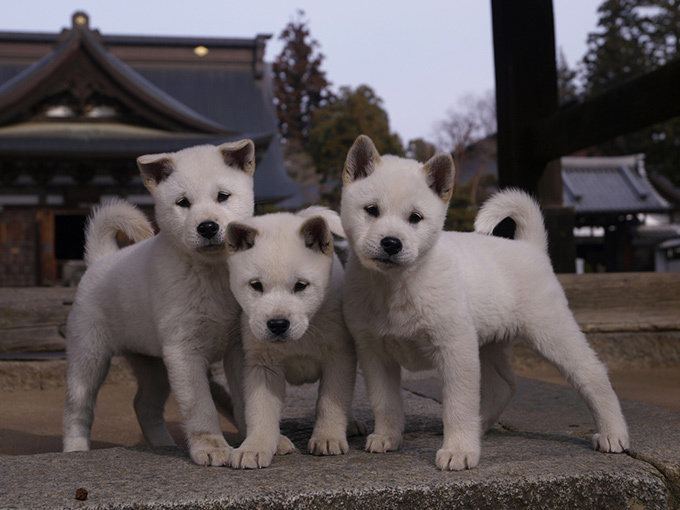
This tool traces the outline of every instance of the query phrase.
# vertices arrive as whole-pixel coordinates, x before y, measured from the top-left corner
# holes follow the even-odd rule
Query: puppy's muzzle
[[[267,321],[267,327],[271,333],[277,336],[281,336],[289,329],[290,325],[289,320],[281,318],[271,319]]]
[[[204,221],[197,226],[197,231],[200,235],[206,239],[210,240],[218,233],[219,229],[219,225],[213,221]]]
[[[382,248],[389,256],[393,256],[401,251],[403,247],[402,243],[399,238],[391,237],[386,237],[381,239],[380,243]]]

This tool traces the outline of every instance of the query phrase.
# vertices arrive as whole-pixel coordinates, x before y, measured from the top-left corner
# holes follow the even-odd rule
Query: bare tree
[[[465,173],[473,172],[473,178],[484,171],[488,163],[483,156],[488,151],[482,151],[480,147],[472,147],[496,132],[496,119],[495,96],[492,90],[480,96],[470,94],[463,97],[459,100],[457,108],[451,108],[447,113],[446,118],[436,123],[435,128],[438,149],[452,153],[457,170],[456,175],[456,184],[458,184]],[[469,164],[475,162],[474,168],[468,168]]]
[[[406,149],[406,155],[408,158],[416,160],[423,163],[427,161],[435,155],[437,151],[437,149],[435,145],[421,138],[410,140]]]

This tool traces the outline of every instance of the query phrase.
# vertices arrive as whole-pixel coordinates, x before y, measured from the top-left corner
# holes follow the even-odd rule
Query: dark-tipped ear
[[[307,248],[328,255],[332,255],[333,251],[333,240],[331,231],[325,219],[320,216],[315,216],[305,221],[300,229],[300,234]]]
[[[444,202],[448,202],[452,196],[454,184],[454,178],[455,172],[453,159],[450,154],[442,153],[431,158],[424,166],[422,170],[426,176],[428,185]]]
[[[254,143],[249,139],[245,139],[236,142],[232,142],[223,144],[218,147],[226,165],[232,167],[239,169],[252,176],[255,170],[255,150]]]
[[[360,135],[353,144],[348,153],[344,167],[343,174],[343,183],[347,184],[356,180],[366,177],[372,173],[376,165],[380,163],[381,159],[379,154],[372,140],[367,135]]]
[[[229,253],[235,253],[241,251],[245,251],[253,247],[255,242],[255,238],[258,234],[258,231],[253,227],[237,222],[228,223],[226,235],[228,248]]]
[[[141,174],[144,184],[149,191],[152,191],[174,171],[174,161],[168,154],[157,154],[155,155],[144,155],[137,158],[137,164]]]

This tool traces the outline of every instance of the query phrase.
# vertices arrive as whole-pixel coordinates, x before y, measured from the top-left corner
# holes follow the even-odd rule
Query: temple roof
[[[563,197],[565,205],[573,206],[576,213],[605,213],[628,214],[650,212],[667,212],[671,207],[655,190],[647,178],[643,162],[643,154],[619,157],[565,157],[561,159],[562,165]]]
[[[274,201],[295,194],[298,189],[286,175],[278,142],[270,73],[262,60],[266,35],[251,39],[183,38],[136,36],[104,36],[89,27],[89,19],[85,13],[77,12],[72,16],[72,27],[58,34],[0,33],[0,164],[16,160],[56,158],[102,158],[131,161],[141,154],[172,151],[198,144],[217,144],[241,138],[253,138],[260,154],[256,174],[256,195],[259,200]]]
[[[77,14],[72,29],[65,32],[61,41],[53,51],[13,78],[0,86],[0,126],[47,116],[62,117],[79,116],[95,118],[97,108],[109,107],[108,111],[98,113],[122,116],[129,124],[157,127],[168,131],[235,134],[236,133],[194,111],[137,73],[105,49],[85,22],[77,23],[80,18]]]

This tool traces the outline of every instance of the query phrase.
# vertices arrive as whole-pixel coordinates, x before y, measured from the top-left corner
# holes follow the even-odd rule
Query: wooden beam
[[[558,111],[558,97],[553,10],[552,0],[491,0],[493,28],[498,132],[498,171],[500,188],[519,187],[538,197],[544,209],[549,235],[549,253],[556,272],[573,272],[575,268],[575,247],[573,237],[573,210],[564,208],[562,204],[562,191],[561,168],[559,161],[549,165],[550,159],[536,157],[532,128],[541,120],[554,116]]]
[[[518,187],[537,194],[539,180],[549,159],[534,158],[536,151],[530,145],[529,128],[535,126],[538,121],[556,114],[558,110],[558,99],[552,0],[491,0],[492,12],[497,106],[499,183],[501,187]]]
[[[637,130],[680,115],[680,58],[654,71],[624,83],[597,96],[578,104],[566,106],[547,118],[536,120],[528,130],[527,148],[531,148],[533,160],[548,161]]]

